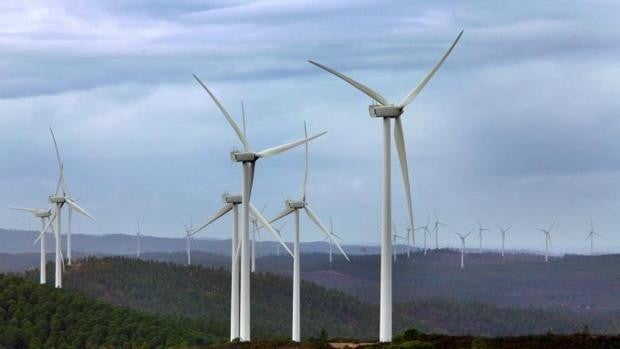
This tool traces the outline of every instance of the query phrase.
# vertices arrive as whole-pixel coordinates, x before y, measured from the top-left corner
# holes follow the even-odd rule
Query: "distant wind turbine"
[[[590,242],[590,255],[593,255],[594,253],[594,237],[595,235],[600,236],[600,234],[596,232],[595,232],[593,224],[592,219],[590,219],[591,227],[586,239],[587,241],[589,238]]]
[[[555,220],[547,230],[538,228],[540,229],[537,229],[545,234],[545,262],[548,262],[549,252],[549,247],[551,244],[551,234],[550,236],[553,226],[554,228],[555,222]]]
[[[460,238],[461,242],[461,269],[464,269],[464,261],[465,245],[465,241],[468,236],[473,232],[473,229],[466,233],[468,234],[463,235],[453,230],[452,231]]]
[[[435,236],[435,248],[436,250],[439,249],[438,244],[439,227],[442,226],[447,226],[447,225],[441,222],[438,217],[435,209],[433,209],[435,221],[434,220],[434,225],[433,229]]]
[[[186,235],[186,246],[187,266],[191,265],[191,244],[193,228],[192,220],[190,218],[190,225],[188,226],[184,224],[185,231]]]
[[[62,208],[66,203],[70,209],[70,212],[74,209],[79,213],[85,216],[98,224],[100,223],[89,213],[81,207],[73,200],[68,196],[64,179],[64,167],[62,163],[55,136],[51,128],[50,129],[51,136],[54,144],[58,166],[59,176],[55,193],[49,196],[49,201],[55,205],[55,210],[40,234],[35,241],[35,243],[44,236],[50,225],[55,221],[56,225],[56,229],[53,229],[56,239],[55,254],[55,288],[62,288],[62,272],[64,264],[61,248],[61,218]],[[69,214],[69,219],[72,217]]]
[[[256,244],[257,238],[260,238],[260,229],[263,227],[258,225],[258,218],[251,216],[250,218],[252,226],[251,252],[251,271],[253,274],[256,270]],[[266,203],[261,210],[263,214],[267,206]]]
[[[140,258],[141,254],[141,246],[142,228],[142,224],[140,220],[137,220],[136,242],[137,252],[137,258]]]
[[[483,232],[490,230],[487,228],[482,226],[481,222],[478,220],[477,219],[478,227],[479,246],[479,254],[482,254],[482,248]]]
[[[501,255],[503,259],[505,256],[505,240],[506,232],[508,232],[511,228],[512,227],[511,225],[506,228],[502,228],[504,227],[497,225],[499,226],[497,226],[501,234],[502,242],[502,251]]]
[[[462,36],[462,30],[455,40],[438,62],[434,65],[432,69],[406,97],[397,104],[390,103],[385,97],[361,83],[331,68],[310,60],[310,63],[342,79],[374,100],[377,104],[372,103],[369,107],[369,113],[371,117],[381,118],[383,127],[383,179],[382,218],[380,294],[380,317],[379,342],[392,342],[392,263],[390,259],[392,250],[391,231],[391,223],[392,219],[391,208],[391,120],[394,119],[394,137],[402,174],[404,187],[407,203],[407,211],[409,219],[409,227],[414,227],[413,209],[404,135],[401,118],[405,108],[416,98],[444,62]],[[415,245],[414,240],[410,244]]]
[[[428,226],[428,218],[427,220],[427,224],[423,226],[419,226],[414,229],[414,231],[421,230],[423,230],[422,231],[424,235],[424,241],[423,250],[425,255],[426,255],[427,245]]]
[[[40,218],[41,222],[41,228],[42,230],[46,228],[46,222],[52,214],[52,210],[51,208],[47,210],[39,209],[16,207],[11,207],[11,209],[28,212],[32,213],[35,217]],[[44,233],[40,239],[40,284],[46,284],[46,238]]]
[[[406,246],[408,247],[409,246],[408,241],[408,236],[403,235],[399,235],[395,227],[394,223],[392,223],[393,234],[392,235],[393,254],[393,258],[394,262],[396,262],[398,253],[398,248],[397,239],[400,239],[404,241]]]

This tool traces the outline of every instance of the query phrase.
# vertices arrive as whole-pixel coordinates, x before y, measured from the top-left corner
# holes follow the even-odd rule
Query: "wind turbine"
[[[473,231],[473,229],[466,233],[468,234],[463,235],[453,230],[452,231],[460,238],[461,242],[461,269],[464,269],[464,262],[465,244],[465,240]]]
[[[482,254],[482,248],[483,232],[489,230],[489,228],[483,227],[479,220],[477,220],[478,226],[479,247],[479,254]]]
[[[387,99],[370,88],[335,70],[311,60],[310,63],[342,79],[368,96],[378,103],[369,106],[369,113],[371,117],[383,118],[383,180],[381,258],[380,309],[380,330],[379,337],[380,342],[392,342],[392,264],[390,260],[392,250],[391,241],[391,156],[391,118],[395,121],[394,136],[404,184],[409,218],[409,226],[414,228],[413,212],[405,143],[401,119],[405,107],[414,100],[434,75],[451,52],[463,34],[462,30],[450,47],[426,76],[400,103],[396,104],[389,103]]]
[[[548,262],[549,250],[549,246],[551,243],[551,238],[550,234],[553,227],[555,223],[555,220],[550,227],[547,230],[538,228],[540,229],[537,229],[545,234],[545,262]]]
[[[249,256],[249,237],[250,209],[255,216],[262,216],[251,204],[251,193],[253,181],[255,165],[256,161],[262,158],[270,157],[284,152],[321,136],[327,132],[320,133],[311,137],[277,146],[260,151],[253,151],[244,134],[232,117],[207,87],[196,75],[193,75],[196,80],[209,95],[222,113],[239,138],[244,147],[243,151],[232,150],[231,157],[233,161],[242,163],[243,173],[242,214],[241,255],[240,304],[240,335],[239,337],[241,341],[250,341],[251,334],[250,327],[250,279]]]
[[[504,228],[498,225],[499,226],[497,226],[500,231],[502,238],[502,252],[501,254],[503,259],[505,256],[505,238],[506,232],[510,230],[512,226],[511,225],[504,229]]]
[[[61,219],[62,207],[66,204],[72,209],[92,220],[94,222],[98,224],[100,223],[89,213],[80,206],[66,194],[66,186],[64,182],[64,175],[63,166],[54,133],[50,127],[50,132],[53,140],[58,164],[59,176],[55,193],[49,196],[49,201],[56,206],[53,215],[49,218],[47,223],[35,241],[35,243],[42,238],[49,227],[55,220],[57,228],[53,229],[56,238],[55,255],[55,288],[62,288],[62,267],[64,264],[61,248]]]
[[[251,216],[250,218],[253,229],[252,228],[251,251],[251,271],[253,274],[256,270],[256,243],[257,237],[260,238],[260,229],[263,227],[259,227],[258,220],[258,218]],[[266,203],[261,210],[261,213],[265,213],[264,212],[267,206]]]
[[[439,227],[442,226],[446,226],[446,224],[445,224],[440,221],[439,221],[436,210],[433,210],[435,219],[434,224],[433,230],[435,234],[435,248],[436,250],[439,249],[438,245],[438,241]]]
[[[393,232],[392,236],[393,254],[393,259],[395,263],[397,259],[398,250],[397,252],[397,239],[401,239],[406,242],[404,243],[407,245],[409,240],[407,236],[400,235],[398,234],[396,229],[394,223],[392,223]]]
[[[292,340],[296,342],[300,342],[300,257],[300,244],[299,240],[300,232],[300,211],[303,210],[310,219],[319,229],[340,251],[347,260],[350,260],[336,239],[320,220],[315,212],[308,203],[307,198],[308,162],[308,144],[306,141],[305,146],[304,177],[302,188],[301,198],[297,200],[285,200],[285,209],[269,221],[272,223],[281,219],[292,213],[294,214],[295,227],[294,240],[294,248],[293,283]],[[308,139],[306,124],[304,122],[304,137]]]
[[[427,245],[428,226],[428,221],[427,219],[427,224],[423,226],[420,226],[414,229],[414,231],[417,230],[422,230],[424,235],[424,243],[423,247],[424,255],[426,255]]]
[[[141,254],[141,246],[142,228],[142,224],[140,220],[138,220],[137,223],[136,239],[137,249],[137,258],[140,258]]]
[[[191,236],[195,235],[226,214],[231,211],[233,212],[232,227],[231,252],[231,294],[230,337],[231,341],[240,337],[240,323],[239,319],[240,311],[239,305],[240,303],[239,290],[240,290],[239,275],[240,241],[238,231],[238,216],[239,207],[242,203],[242,195],[231,195],[225,192],[222,196],[224,206],[217,212],[205,223],[191,233]],[[267,229],[272,233],[291,255],[293,254],[280,237],[273,229],[271,225],[267,225]],[[262,222],[267,222],[266,218],[250,203],[250,207],[254,215]]]
[[[40,218],[41,222],[41,229],[45,229],[46,225],[46,221],[49,219],[52,214],[52,209],[45,210],[41,209],[28,208],[16,207],[11,207],[11,209],[28,212],[32,213],[35,217]],[[46,284],[46,238],[44,234],[40,239],[40,284]]]
[[[590,219],[591,227],[591,228],[587,236],[586,240],[590,239],[590,255],[593,255],[594,251],[594,236],[596,235],[600,236],[594,229],[592,219]]]
[[[188,226],[184,224],[185,231],[186,235],[186,245],[187,265],[191,265],[191,235],[193,231],[193,226],[191,218],[190,220],[190,225]]]
[[[326,241],[329,245],[329,260],[330,266],[333,262],[333,245],[334,245],[331,237],[330,236],[326,236],[323,241]],[[342,241],[342,240],[335,232],[333,226],[332,218],[330,214],[329,218],[330,222],[330,234],[334,239],[335,240]]]

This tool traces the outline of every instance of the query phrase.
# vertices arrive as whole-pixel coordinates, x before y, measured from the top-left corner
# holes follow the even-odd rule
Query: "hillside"
[[[76,292],[55,289],[30,282],[21,277],[0,275],[0,347],[11,348],[41,347],[52,348],[82,348],[115,347],[123,346],[140,348],[173,347],[191,345],[205,345],[223,337],[222,328],[187,319],[177,319],[169,317],[157,317],[133,310],[121,308],[90,299]]]
[[[63,280],[65,287],[112,304],[134,308],[160,314],[181,315],[207,321],[228,323],[230,285],[229,272],[224,269],[210,269],[195,266],[189,267],[168,263],[152,262],[120,257],[89,258],[76,263],[68,269]],[[378,321],[378,308],[336,290],[327,290],[315,284],[303,282],[301,286],[302,335],[307,336],[317,336],[323,328],[333,333],[360,338],[373,337]],[[254,274],[252,278],[252,329],[256,337],[270,338],[279,337],[288,338],[290,334],[292,283],[291,279],[271,274]],[[32,272],[29,276],[36,279],[36,273]]]
[[[66,287],[113,304],[125,306],[160,314],[179,315],[210,321],[227,323],[229,316],[229,273],[222,268],[216,269],[115,257],[100,259],[91,258],[82,261],[67,270],[65,281]],[[552,330],[557,333],[572,333],[588,326],[596,333],[616,333],[620,331],[620,314],[616,313],[603,315],[587,316],[565,309],[552,309],[501,307],[485,302],[458,301],[437,297],[426,297],[412,300],[395,299],[397,303],[394,308],[394,324],[397,331],[414,326],[426,332],[459,335],[467,334],[497,336],[531,334],[542,334]],[[376,338],[378,326],[378,311],[377,306],[336,290],[330,290],[305,281],[302,285],[302,332],[305,337],[317,336],[325,328],[330,335],[360,338]],[[256,338],[288,338],[290,334],[291,280],[285,277],[262,273],[252,274],[252,327]],[[36,280],[36,272],[27,274]]]

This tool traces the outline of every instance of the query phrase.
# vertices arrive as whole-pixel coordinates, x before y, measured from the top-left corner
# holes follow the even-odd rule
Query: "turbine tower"
[[[502,250],[501,255],[503,259],[505,256],[505,240],[506,232],[508,232],[511,228],[513,226],[508,226],[508,227],[504,229],[504,228],[498,225],[499,226],[497,226],[501,234],[502,242]]]
[[[242,131],[229,113],[211,92],[203,82],[195,75],[193,75],[196,80],[208,94],[212,99],[224,116],[237,135],[244,147],[244,151],[232,151],[231,156],[232,160],[242,164],[243,176],[242,209],[241,252],[240,305],[240,341],[250,341],[251,337],[250,324],[250,290],[249,237],[250,209],[255,217],[262,217],[259,211],[250,204],[255,165],[257,160],[273,156],[284,152],[321,136],[327,132],[320,133],[312,137],[277,146],[256,152],[251,147]],[[268,227],[268,221],[260,222]]]
[[[342,240],[339,235],[336,234],[334,229],[331,215],[329,216],[330,224],[330,232],[331,238],[330,236],[326,236],[323,241],[327,242],[329,245],[329,262],[331,266],[333,263],[333,247],[332,236],[335,240],[339,241],[343,241]]]
[[[242,203],[242,195],[231,195],[225,192],[222,196],[224,206],[217,212],[205,223],[191,233],[190,237],[195,235],[226,214],[231,211],[233,212],[232,227],[231,252],[231,303],[230,326],[230,341],[240,338],[239,315],[239,291],[240,287],[239,278],[239,270],[240,244],[238,224],[238,216],[239,207]],[[270,225],[266,228],[272,233],[292,256],[292,253],[280,238],[279,234],[275,234]],[[261,222],[267,222],[266,218],[259,213]],[[259,212],[250,203],[253,211]]]
[[[390,259],[392,251],[391,240],[391,164],[391,119],[394,119],[394,136],[402,174],[407,202],[407,206],[409,218],[409,226],[414,228],[412,203],[404,135],[401,119],[405,107],[414,100],[434,75],[454,48],[462,35],[462,30],[446,52],[426,76],[400,103],[396,104],[389,103],[387,99],[368,87],[335,70],[311,60],[308,62],[335,75],[353,86],[380,104],[373,104],[369,106],[369,113],[371,117],[381,118],[383,126],[383,179],[381,257],[380,306],[380,325],[379,338],[380,342],[392,342],[392,264]]]
[[[260,238],[260,229],[263,227],[259,227],[258,218],[251,216],[250,218],[252,226],[251,252],[251,271],[253,274],[256,270],[256,243],[257,237]],[[263,214],[267,206],[266,203],[261,210]],[[245,130],[244,133],[245,135]]]
[[[393,259],[395,263],[397,259],[398,250],[397,252],[397,239],[401,239],[401,240],[405,241],[405,244],[408,245],[408,237],[403,235],[399,235],[395,227],[394,223],[392,223],[393,234],[392,235],[393,255]]]
[[[191,235],[193,231],[193,226],[191,218],[190,221],[190,225],[188,226],[184,224],[183,224],[185,229],[186,237],[186,247],[187,265],[190,266],[191,264]]]
[[[436,210],[433,210],[434,214],[434,218],[435,218],[433,230],[435,234],[435,248],[436,250],[439,249],[438,245],[438,241],[439,227],[442,226],[448,226],[440,221],[439,221]]]
[[[137,223],[136,240],[137,254],[137,258],[140,258],[141,254],[141,246],[142,228],[142,224],[140,220],[138,220]]]
[[[489,230],[489,228],[483,227],[479,220],[477,220],[478,226],[479,247],[479,254],[482,254],[482,248],[483,232]]]
[[[284,210],[274,217],[269,223],[272,223],[281,219],[292,213],[294,214],[295,228],[293,250],[294,261],[293,270],[293,281],[292,340],[296,342],[300,342],[300,257],[300,244],[299,240],[300,232],[300,211],[303,210],[310,219],[319,229],[340,251],[347,260],[350,260],[336,239],[320,220],[315,212],[309,205],[307,199],[308,161],[308,144],[306,141],[305,146],[304,178],[302,188],[301,198],[297,200],[286,200]],[[304,122],[304,134],[306,139],[308,138],[306,125]]]
[[[18,207],[12,207],[11,209],[28,212],[32,213],[35,217],[40,218],[41,222],[41,228],[42,230],[46,228],[46,222],[52,214],[52,209],[45,210],[41,209],[26,208]],[[46,284],[46,239],[45,234],[43,234],[40,239],[40,284]]]
[[[590,239],[590,255],[593,255],[594,253],[594,237],[595,235],[600,236],[594,229],[592,219],[590,219],[591,227],[591,228],[587,236],[586,240]]]
[[[423,250],[425,255],[426,253],[426,246],[427,238],[428,226],[428,222],[427,220],[427,224],[423,226],[416,227],[414,230],[414,231],[418,230],[422,230],[424,235],[424,241]]]
[[[549,247],[551,243],[551,235],[550,237],[551,231],[555,223],[555,220],[550,227],[547,230],[538,228],[540,229],[537,229],[545,234],[545,262],[548,262],[549,252]]]
[[[66,204],[72,209],[92,220],[94,222],[98,224],[100,223],[89,213],[80,206],[66,194],[66,186],[64,182],[64,175],[63,166],[54,133],[50,127],[50,131],[54,145],[58,164],[59,176],[55,193],[49,196],[49,201],[56,206],[53,215],[49,218],[47,223],[35,241],[35,243],[44,236],[50,225],[55,221],[56,225],[56,229],[53,229],[56,239],[55,250],[55,288],[62,288],[62,267],[64,264],[61,248],[61,219],[62,207]]]
[[[463,235],[453,230],[453,234],[454,233],[460,238],[461,242],[461,263],[460,265],[461,269],[464,269],[464,261],[465,245],[465,241],[468,236],[473,232],[473,229],[466,233],[468,234]]]

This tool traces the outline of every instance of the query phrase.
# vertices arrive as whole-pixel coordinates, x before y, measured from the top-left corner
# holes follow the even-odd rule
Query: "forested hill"
[[[125,306],[160,314],[181,315],[205,321],[216,321],[228,324],[230,309],[230,272],[222,268],[212,269],[195,266],[189,267],[175,264],[140,260],[122,257],[86,258],[67,268],[63,281],[64,287],[115,305]],[[330,334],[360,338],[374,338],[378,325],[378,308],[337,290],[329,290],[312,283],[302,282],[301,289],[302,337],[318,336],[322,329],[328,330]],[[291,337],[292,280],[286,277],[269,274],[258,273],[252,275],[251,293],[253,338]],[[30,278],[37,279],[36,272],[30,272]],[[50,280],[54,279],[50,272]]]
[[[224,327],[193,320],[168,317],[156,316],[107,304],[100,301],[90,299],[76,292],[57,289],[47,286],[39,285],[20,277],[0,275],[0,348],[85,348],[118,347],[148,348],[161,347],[179,347],[208,344],[216,339],[220,340],[226,336]]]

